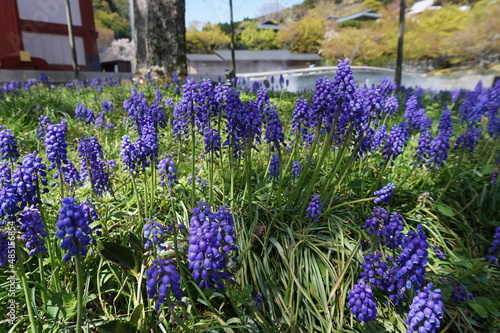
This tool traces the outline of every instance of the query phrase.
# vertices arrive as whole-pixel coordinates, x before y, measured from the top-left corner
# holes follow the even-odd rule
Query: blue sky
[[[229,22],[229,0],[186,0],[186,26],[192,21],[219,23]],[[274,0],[233,0],[233,17],[234,21],[241,21],[246,17],[253,18],[262,14],[259,10],[262,6],[270,4],[277,3],[286,8],[303,2],[303,0],[282,0],[278,1]]]

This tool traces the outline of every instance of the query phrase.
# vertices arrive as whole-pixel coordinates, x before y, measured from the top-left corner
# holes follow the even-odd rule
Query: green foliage
[[[244,47],[250,50],[274,50],[279,48],[279,44],[277,39],[276,34],[273,30],[265,29],[261,29],[257,28],[257,24],[252,24],[252,25],[245,27],[243,31],[241,32],[239,40]]]
[[[118,1],[106,0],[93,0],[94,16],[95,21],[100,25],[113,31],[116,39],[125,38],[131,39],[131,31],[130,24],[128,20],[128,7],[126,7],[127,2],[122,0]]]
[[[325,33],[325,17],[308,15],[298,21],[291,21],[284,25],[278,33],[278,39],[289,51],[296,53],[317,53],[319,49]]]
[[[374,323],[358,324],[346,307],[347,294],[359,277],[366,241],[370,240],[362,226],[373,208],[373,189],[394,181],[397,191],[385,208],[404,214],[405,232],[422,223],[429,242],[442,250],[448,258],[441,258],[430,248],[426,279],[442,289],[446,307],[441,329],[451,332],[497,332],[500,313],[500,271],[483,258],[490,246],[493,227],[500,226],[500,183],[490,184],[490,176],[498,167],[499,142],[486,131],[489,115],[481,119],[482,137],[473,154],[451,149],[445,167],[439,170],[422,168],[412,164],[419,134],[412,131],[408,146],[393,165],[381,166],[381,151],[355,159],[358,145],[351,132],[333,150],[332,135],[318,129],[313,145],[304,142],[299,132],[290,136],[292,115],[299,94],[268,91],[270,100],[279,112],[287,144],[294,140],[291,147],[279,150],[282,168],[279,181],[268,180],[270,147],[266,144],[251,143],[244,147],[247,156],[235,157],[225,145],[218,156],[206,154],[202,137],[195,133],[184,140],[172,139],[172,125],[159,129],[160,152],[169,151],[176,164],[179,183],[172,188],[159,187],[154,163],[134,176],[122,169],[120,144],[122,135],[135,135],[135,127],[131,125],[123,107],[124,100],[130,97],[130,86],[104,87],[99,94],[95,88],[78,88],[35,86],[28,92],[4,93],[0,99],[0,124],[14,131],[22,155],[36,149],[45,160],[44,146],[37,137],[37,116],[46,115],[55,123],[64,118],[68,125],[68,158],[77,162],[76,144],[81,135],[96,135],[108,160],[115,160],[117,165],[110,174],[115,193],[99,198],[93,195],[90,186],[77,187],[72,193],[75,197],[91,201],[97,211],[103,234],[95,238],[88,255],[82,260],[84,283],[82,303],[84,308],[84,330],[91,332],[349,332],[403,332],[411,294],[396,308],[381,294],[376,294],[380,314]],[[69,189],[56,187],[41,195],[45,221],[50,234],[46,239],[50,252],[30,258],[22,251],[16,264],[25,269],[29,293],[17,288],[14,296],[8,294],[10,271],[0,268],[0,301],[17,300],[19,320],[15,331],[27,332],[30,325],[25,315],[31,305],[34,310],[38,332],[76,331],[74,316],[78,311],[78,296],[74,291],[77,284],[73,262],[63,262],[54,226],[63,193]],[[236,284],[228,283],[223,291],[201,288],[192,280],[186,259],[188,244],[186,235],[190,225],[192,200],[209,200],[213,207],[228,204],[235,222],[239,258],[231,267]],[[172,233],[165,236],[166,248],[163,255],[176,263],[182,276],[184,295],[182,302],[165,304],[157,314],[146,294],[144,274],[156,255],[144,250],[143,217],[150,218],[172,228]],[[435,129],[443,111],[443,103],[448,103],[454,119],[454,139],[468,127],[456,118],[461,101],[452,103],[450,93],[423,93],[420,101]],[[107,120],[116,126],[113,131],[76,121],[73,110],[78,102],[98,112],[102,98],[112,101],[116,110],[106,114]],[[163,99],[172,98],[175,106],[180,100],[173,86],[167,89],[159,82],[148,81],[135,87],[150,102],[154,101],[156,89],[161,89]],[[321,193],[323,210],[317,221],[306,217],[305,210],[311,194]],[[406,93],[397,93],[401,106],[397,114],[376,119],[389,128],[404,119]],[[461,303],[452,299],[454,281],[463,286],[475,296]],[[197,176],[211,180],[207,187],[188,184],[188,177],[193,175],[193,165]],[[291,161],[303,161],[302,177],[291,178]],[[212,126],[221,128],[222,142],[226,139],[225,124],[214,116]],[[242,101],[254,100],[256,95],[241,91]],[[170,125],[174,106],[163,109]],[[262,307],[257,307],[253,298],[260,292],[263,297]],[[2,306],[0,316],[8,311]],[[47,173],[52,179],[54,170]]]
[[[207,54],[212,53],[213,50],[226,48],[230,42],[230,37],[224,33],[221,29],[220,25],[213,25],[207,22],[204,26],[200,32],[195,26],[191,26],[187,28],[186,35],[186,48],[187,53]]]

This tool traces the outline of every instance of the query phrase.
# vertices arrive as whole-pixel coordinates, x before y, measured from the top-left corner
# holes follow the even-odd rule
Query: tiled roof
[[[356,20],[362,18],[362,17],[367,18],[373,19],[375,20],[381,17],[381,15],[377,13],[376,14],[373,10],[369,9],[370,10],[367,10],[352,14],[338,19],[337,22],[340,23],[352,20]]]

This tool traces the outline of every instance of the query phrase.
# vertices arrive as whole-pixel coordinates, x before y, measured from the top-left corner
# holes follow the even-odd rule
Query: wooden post
[[[68,28],[68,33],[70,45],[72,53],[72,64],[75,76],[75,80],[79,78],[79,72],[77,59],[77,55],[75,45],[73,30],[72,16],[71,13],[70,0],[66,0],[66,12]]]
[[[401,87],[402,77],[403,51],[404,38],[405,8],[405,0],[400,0],[400,10],[399,25],[398,42],[397,55],[395,75],[395,80],[398,91]]]
[[[234,37],[235,35],[233,17],[233,11],[232,0],[229,0],[230,14],[230,18],[231,38],[231,42],[230,46],[231,52],[232,67],[232,71],[231,80],[236,77],[236,72],[235,51],[235,46]]]

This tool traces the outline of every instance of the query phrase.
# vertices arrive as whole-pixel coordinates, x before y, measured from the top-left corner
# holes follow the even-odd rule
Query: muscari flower
[[[164,260],[160,258],[153,260],[152,265],[146,270],[147,290],[148,298],[152,299],[156,297],[155,311],[159,311],[161,306],[165,301],[167,297],[170,297],[170,294],[178,300],[180,301],[182,296],[182,291],[180,285],[181,278],[176,267],[171,259]]]
[[[87,180],[90,181],[96,194],[101,197],[105,191],[112,193],[111,185],[109,180],[109,176],[106,170],[103,158],[104,158],[102,149],[96,137],[83,137],[78,143],[78,150],[81,161],[81,170],[80,174],[83,181]]]
[[[122,140],[121,147],[119,156],[122,157],[122,161],[124,164],[123,170],[127,170],[132,174],[138,171],[137,168],[137,164],[138,152],[136,147],[132,144],[128,135],[123,135]]]
[[[270,180],[279,180],[280,168],[280,164],[279,155],[275,154],[272,154],[271,157],[269,169],[269,176]]]
[[[13,177],[13,185],[15,186],[20,202],[20,208],[22,209],[28,205],[37,204],[42,203],[38,197],[41,185],[47,185],[46,172],[46,167],[41,157],[36,157],[37,152],[35,151],[34,153],[24,156],[22,162],[14,172]]]
[[[174,162],[172,159],[172,155],[170,155],[166,152],[161,158],[157,166],[158,172],[159,177],[160,175],[160,186],[165,186],[167,182],[169,186],[172,187],[177,183],[177,174],[176,176],[177,170]]]
[[[410,230],[404,238],[402,245],[402,250],[399,255],[397,260],[400,267],[396,278],[401,279],[404,283],[406,289],[410,289],[412,287],[419,288],[423,283],[425,276],[427,264],[428,252],[429,245],[426,239],[427,238],[423,230],[422,225],[418,224],[417,227],[417,231]]]
[[[392,196],[395,189],[395,185],[392,183],[388,183],[388,184],[379,190],[375,191],[374,194],[377,197],[374,199],[374,203],[379,204],[377,203],[384,202],[388,204]]]
[[[38,130],[38,135],[41,140],[44,140],[45,136],[47,132],[47,127],[52,124],[51,123],[50,118],[47,116],[43,116],[43,115],[39,117]]]
[[[394,160],[403,153],[403,149],[407,144],[409,137],[408,128],[408,124],[405,122],[400,123],[400,124],[393,126],[384,146],[383,159],[387,161]],[[391,166],[395,163],[391,162]]]
[[[301,173],[301,165],[300,161],[293,161],[292,163],[291,176],[292,178],[296,178],[300,177]]]
[[[497,264],[498,264],[498,260],[500,256],[500,227],[497,227],[493,236],[492,246],[488,249],[489,255],[486,256],[486,259]]]
[[[196,281],[200,281],[199,286],[209,288],[215,287],[218,291],[224,289],[223,279],[231,281],[232,274],[228,269],[230,264],[235,260],[232,256],[234,252],[239,250],[235,243],[236,243],[234,227],[234,222],[228,209],[222,206],[216,213],[212,213],[208,204],[203,202],[199,202],[197,207],[192,210],[193,215],[190,220],[188,257],[189,267],[192,271],[193,276]]]
[[[83,256],[87,255],[87,247],[91,242],[91,238],[90,236],[92,231],[89,225],[90,222],[85,213],[81,205],[77,203],[76,199],[72,197],[67,197],[62,199],[62,205],[59,211],[59,218],[56,224],[57,229],[56,236],[58,239],[62,239],[61,245],[61,249],[69,251],[63,257],[64,262],[70,260],[72,256],[79,254]]]
[[[66,132],[67,128],[65,122],[61,122],[60,124],[54,124],[47,126],[47,131],[45,135],[45,142],[46,148],[47,158],[51,163],[48,170],[50,171],[54,169],[54,168],[58,168],[67,163],[67,153]],[[55,177],[59,176],[57,173]]]
[[[364,282],[363,280],[359,280],[348,293],[348,297],[347,306],[350,310],[353,315],[356,316],[356,320],[359,322],[366,322],[373,321],[377,314],[377,306],[371,287]]]
[[[166,248],[162,244],[164,240],[164,237],[167,231],[167,227],[160,223],[149,219],[144,219],[149,222],[145,224],[143,228],[143,235],[145,240],[144,249],[150,249],[156,244],[159,252]]]
[[[16,161],[19,156],[19,153],[17,147],[17,143],[15,137],[10,129],[5,129],[0,125],[0,159],[4,160],[8,160],[13,162]]]
[[[389,271],[387,263],[383,259],[381,252],[370,252],[364,256],[364,260],[362,264],[363,270],[360,272],[361,280],[365,281],[365,283],[369,284],[375,287],[381,287],[389,278],[388,270]]]
[[[443,310],[443,306],[444,306],[440,289],[432,289],[434,284],[430,283],[414,297],[405,323],[409,325],[406,333],[411,333],[415,332],[422,333],[428,332],[435,333],[441,324],[440,319],[442,319],[444,315]]]
[[[26,247],[29,251],[30,256],[40,252],[47,252],[47,248],[45,246],[45,240],[41,237],[47,237],[48,235],[45,229],[39,210],[35,206],[31,206],[26,208],[20,213],[19,220],[20,225],[19,229],[21,233],[21,239],[26,240]]]
[[[322,205],[320,197],[320,195],[314,195],[309,203],[307,208],[306,209],[306,217],[309,217],[316,221],[318,221],[318,216],[321,215],[322,211]]]

